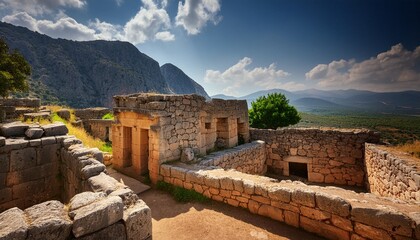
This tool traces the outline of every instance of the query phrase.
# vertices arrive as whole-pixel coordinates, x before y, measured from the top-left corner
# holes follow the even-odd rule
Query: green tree
[[[251,103],[251,108],[249,111],[250,126],[255,128],[270,129],[275,129],[279,127],[285,127],[294,124],[298,123],[301,119],[295,107],[289,105],[289,101],[283,94],[277,93],[273,93],[266,96],[259,97],[257,100]]]
[[[8,97],[12,93],[27,91],[28,89],[28,84],[27,79],[31,72],[31,68],[28,63],[20,53],[16,51],[10,52],[9,48],[4,40],[0,38],[0,95],[4,98]]]

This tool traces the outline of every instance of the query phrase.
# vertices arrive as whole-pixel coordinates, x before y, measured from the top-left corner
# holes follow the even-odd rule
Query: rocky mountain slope
[[[29,96],[41,98],[43,104],[52,103],[64,104],[77,108],[99,106],[112,107],[112,95],[145,92],[172,93],[162,73],[158,62],[141,52],[134,46],[128,42],[112,41],[92,41],[80,42],[61,39],[56,39],[34,32],[22,27],[17,27],[0,21],[0,37],[6,41],[11,49],[18,49],[32,66],[32,75],[30,81],[30,89]],[[203,92],[198,84],[192,81],[190,86],[181,86],[187,89],[198,89]],[[189,83],[181,80],[184,85]]]
[[[185,74],[182,70],[172,64],[168,63],[161,66],[161,72],[169,87],[173,92],[181,94],[196,93],[205,97],[210,98],[202,86],[197,83],[192,79]]]

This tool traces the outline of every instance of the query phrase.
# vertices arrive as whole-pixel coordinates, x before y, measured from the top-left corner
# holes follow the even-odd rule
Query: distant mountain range
[[[166,64],[160,67],[158,62],[141,52],[133,45],[127,42],[113,41],[92,41],[80,42],[61,39],[54,39],[22,27],[0,22],[0,35],[8,44],[10,49],[16,49],[23,54],[32,67],[32,74],[29,82],[30,88],[29,96],[41,98],[43,104],[53,103],[66,105],[77,108],[101,106],[112,107],[112,95],[125,94],[140,92],[178,93],[195,93],[208,98],[207,94],[203,88],[178,68],[171,64]]]
[[[368,113],[391,114],[420,115],[420,91],[389,92],[381,93],[351,89],[349,90],[333,90],[327,91],[323,90],[311,89],[293,92],[280,89],[272,89],[270,90],[260,91],[238,98],[221,94],[213,96],[211,98],[232,99],[242,99],[247,100],[249,105],[259,97],[275,92],[284,94],[289,100],[291,105],[294,105],[299,111],[326,114],[348,112],[363,112]]]

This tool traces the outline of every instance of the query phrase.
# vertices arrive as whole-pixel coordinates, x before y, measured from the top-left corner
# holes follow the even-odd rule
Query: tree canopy
[[[16,51],[10,52],[9,48],[4,40],[0,38],[0,95],[4,98],[8,97],[10,93],[21,92],[28,90],[28,85],[27,78],[31,73],[31,68],[29,64],[25,59],[20,53]]]
[[[249,111],[250,126],[255,128],[270,129],[275,129],[279,127],[285,127],[294,124],[298,123],[301,119],[297,111],[293,106],[289,105],[289,101],[283,94],[279,93],[273,93],[266,96],[261,96],[255,101],[251,103],[251,108]]]

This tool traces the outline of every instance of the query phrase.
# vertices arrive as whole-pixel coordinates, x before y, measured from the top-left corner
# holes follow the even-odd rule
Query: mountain
[[[219,94],[211,96],[211,98],[219,99],[230,100],[237,99],[236,97],[232,96],[230,96],[222,94]]]
[[[176,93],[181,94],[187,94],[196,93],[203,96],[208,99],[210,98],[202,86],[200,85],[188,76],[179,68],[169,63],[167,63],[160,67],[161,72],[169,87],[169,89]]]
[[[334,111],[352,110],[352,108],[334,103],[323,99],[318,98],[304,97],[290,102],[290,104],[296,107],[298,111],[305,112],[311,112],[326,113]]]
[[[0,35],[8,44],[10,49],[16,49],[23,54],[32,67],[32,75],[29,81],[30,89],[29,96],[41,98],[43,104],[53,103],[66,105],[77,108],[101,106],[112,107],[112,96],[120,94],[126,94],[140,92],[178,93],[176,89],[172,92],[161,72],[160,64],[150,57],[142,53],[133,45],[127,42],[115,41],[88,41],[82,42],[60,39],[54,39],[22,27],[17,27],[0,21]],[[181,80],[184,89],[198,89],[200,94],[203,90],[197,83]],[[171,82],[176,81],[172,77]]]

